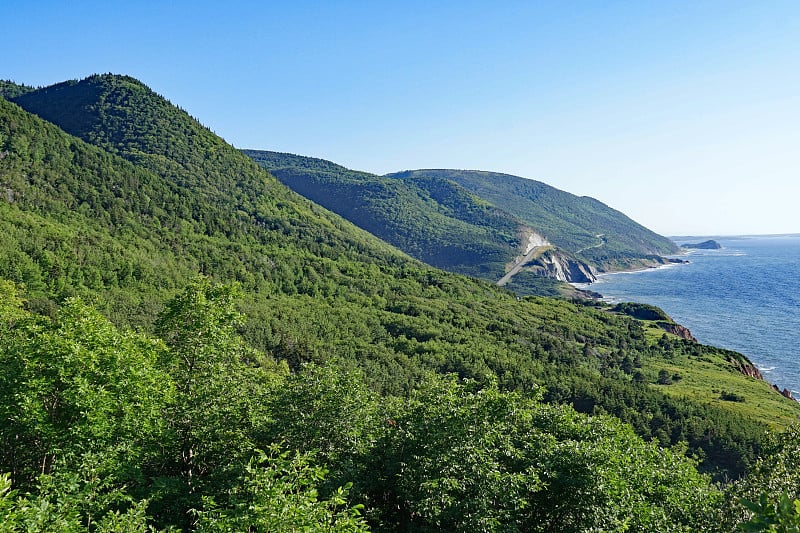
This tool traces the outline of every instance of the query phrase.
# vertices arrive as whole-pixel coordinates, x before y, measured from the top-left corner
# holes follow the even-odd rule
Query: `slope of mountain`
[[[34,87],[19,84],[6,80],[0,80],[0,96],[9,99],[20,96],[35,89]]]
[[[603,270],[613,270],[622,269],[648,261],[660,261],[658,256],[677,253],[679,249],[672,241],[653,232],[633,221],[623,214],[590,197],[579,197],[537,181],[510,175],[490,172],[455,170],[415,170],[388,175],[397,179],[419,181],[433,178],[451,180],[529,225],[556,246]]]
[[[497,280],[502,276],[505,266],[516,254],[521,224],[513,217],[497,209],[451,181],[434,179],[423,188],[414,183],[384,178],[368,173],[353,171],[325,160],[288,154],[255,150],[243,150],[246,154],[296,192],[333,211],[412,256],[433,266],[490,280]]]
[[[686,441],[692,450],[702,450],[707,470],[739,476],[759,453],[767,424],[786,425],[797,416],[798,405],[773,392],[767,383],[744,376],[742,369],[751,367],[744,356],[674,338],[655,323],[621,315],[600,304],[588,306],[542,298],[519,299],[490,284],[428,267],[291,191],[255,163],[135,79],[105,74],[29,92],[12,99],[20,105],[0,99],[0,244],[0,277],[22,284],[29,309],[53,316],[65,297],[77,295],[93,300],[115,323],[150,331],[163,304],[200,271],[220,281],[238,281],[243,289],[241,332],[249,344],[298,369],[303,362],[337,360],[361,370],[368,385],[384,394],[403,395],[416,386],[427,371],[445,372],[523,392],[545,387],[548,402],[572,404],[582,412],[608,412],[633,425],[639,434],[668,445]],[[660,370],[683,374],[685,384],[695,375],[714,380],[685,398],[678,383],[669,387],[657,382]],[[746,402],[719,402],[719,386],[734,389]]]
[[[575,294],[540,278],[583,283],[594,281],[596,271],[615,270],[663,263],[662,254],[676,253],[678,249],[671,241],[650,231],[618,212],[591,198],[578,197],[536,181],[496,173],[446,170],[411,171],[381,176],[353,171],[328,161],[295,155],[256,150],[243,151],[295,191],[329,209],[421,260],[437,267],[497,282],[520,294]]]

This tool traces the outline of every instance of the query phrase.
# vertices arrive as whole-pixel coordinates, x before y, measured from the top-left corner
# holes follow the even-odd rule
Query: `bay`
[[[693,250],[679,257],[690,262],[634,272],[606,274],[590,286],[591,290],[601,293],[608,301],[630,301],[655,305],[661,308],[677,322],[687,327],[700,342],[737,351],[747,356],[761,371],[767,381],[792,391],[795,397],[800,396],[800,235],[705,237],[673,238],[679,244],[714,239],[723,246],[718,250]]]

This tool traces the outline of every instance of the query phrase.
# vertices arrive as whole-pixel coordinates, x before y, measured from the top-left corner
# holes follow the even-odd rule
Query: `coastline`
[[[800,294],[786,287],[800,285],[800,234],[781,234],[780,235],[719,237],[723,249],[690,249],[677,256],[667,256],[686,260],[690,263],[672,263],[622,271],[599,273],[596,281],[590,284],[572,284],[576,289],[593,291],[602,295],[600,300],[608,303],[631,302],[646,303],[660,307],[678,323],[688,327],[701,343],[743,353],[763,374],[765,382],[779,384],[781,391],[786,388],[796,397],[800,396],[800,368],[797,363],[798,332],[800,328]],[[653,276],[630,276],[653,271]],[[681,269],[671,268],[682,264],[692,268]]]
[[[595,290],[597,285],[603,283],[603,279],[611,276],[637,274],[659,270],[669,269],[690,264],[689,260],[681,260],[677,256],[662,256],[667,262],[648,265],[643,265],[626,269],[598,272],[596,274],[596,281],[585,283],[577,283],[569,282],[577,290],[600,295],[600,299],[604,301],[618,301],[611,297],[604,296],[599,290]],[[687,251],[679,256],[691,255],[692,251]]]

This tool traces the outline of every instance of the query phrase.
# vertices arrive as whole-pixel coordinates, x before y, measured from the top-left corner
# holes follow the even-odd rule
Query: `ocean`
[[[789,389],[797,399],[800,395],[800,235],[777,236],[706,237],[672,238],[679,244],[701,242],[712,238],[723,246],[718,250],[693,250],[679,257],[690,262],[636,272],[602,275],[597,282],[585,287],[600,293],[610,301],[631,301],[656,305],[661,308],[677,322],[687,327],[700,342],[737,351],[747,356],[761,371],[767,381]]]

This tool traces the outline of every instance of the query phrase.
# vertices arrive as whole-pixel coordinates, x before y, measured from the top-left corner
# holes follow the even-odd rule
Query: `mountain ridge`
[[[438,169],[425,169],[399,172],[387,175],[398,179],[410,179],[431,176],[450,179],[510,212],[531,225],[556,245],[571,253],[578,254],[586,250],[603,247],[603,251],[627,253],[633,251],[645,256],[650,255],[675,253],[679,250],[674,242],[653,232],[630,219],[619,211],[592,197],[575,195],[537,180],[499,172]],[[598,232],[606,236],[606,242],[600,242],[600,247],[596,246]],[[587,259],[603,258],[596,253],[587,255]],[[596,221],[592,227],[586,227],[587,221]],[[615,229],[617,225],[624,226],[625,231]],[[571,208],[563,211],[565,205]],[[560,232],[559,225],[564,227]]]
[[[426,190],[364,172],[352,171],[334,163],[316,158],[264,151],[243,150],[255,160],[293,190],[334,211],[413,256],[435,266],[492,280],[500,277],[505,263],[513,257],[517,239],[518,222],[462,189],[448,192]],[[483,258],[483,262],[475,261],[476,256]]]
[[[542,298],[520,298],[487,283],[431,268],[286,188],[263,169],[155,93],[124,78],[97,76],[67,86],[64,92],[41,90],[14,99],[44,114],[69,108],[76,115],[65,119],[93,143],[86,142],[14,103],[0,99],[1,186],[14,192],[0,199],[0,229],[9,237],[0,243],[0,277],[24,284],[30,310],[55,316],[65,298],[78,296],[99,301],[101,310],[119,324],[149,331],[163,304],[200,271],[216,280],[241,284],[244,294],[240,307],[246,318],[238,328],[249,344],[297,371],[306,364],[339,361],[364,373],[364,381],[381,394],[402,396],[415,389],[427,372],[456,374],[459,378],[526,393],[545,388],[544,398],[553,404],[570,403],[583,413],[611,413],[643,435],[667,445],[687,441],[691,449],[704,451],[708,470],[740,475],[756,456],[764,423],[751,413],[764,401],[766,413],[780,413],[781,425],[792,416],[791,406],[765,384],[745,380],[739,372],[745,357],[666,336],[657,325],[616,314],[602,304],[575,303]],[[749,401],[720,403],[710,386],[699,399],[681,399],[680,384],[667,388],[656,383],[659,371],[668,367],[689,377],[696,364],[717,381],[735,383]],[[712,426],[717,437],[710,442],[703,431]]]
[[[434,266],[502,283],[519,294],[541,293],[544,286],[541,276],[567,282],[588,283],[595,281],[597,272],[631,269],[664,264],[663,254],[679,252],[675,244],[636,223],[621,213],[592,198],[576,196],[535,180],[486,171],[434,170],[405,171],[382,176],[351,170],[330,161],[293,154],[248,149],[243,151],[292,189],[341,215],[413,256]],[[523,262],[528,237],[532,232],[544,235],[553,245],[546,255]],[[513,193],[527,188],[534,191],[522,200],[508,199]],[[490,182],[501,180],[500,186],[481,185],[476,175]],[[509,271],[514,277],[509,282]]]

